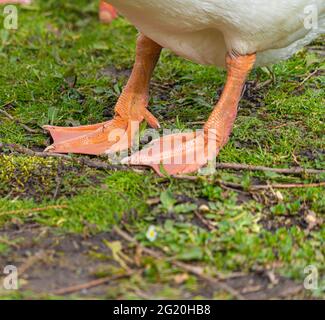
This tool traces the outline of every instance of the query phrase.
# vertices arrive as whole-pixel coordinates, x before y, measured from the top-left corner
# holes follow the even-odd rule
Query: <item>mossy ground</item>
[[[252,193],[222,188],[217,182],[221,180],[243,184],[244,189],[252,183],[304,183],[324,181],[324,176],[296,176],[219,170],[212,180],[184,181],[158,177],[151,172],[122,172],[97,170],[61,159],[31,157],[10,152],[4,148],[0,157],[0,270],[9,262],[23,267],[41,251],[42,256],[21,275],[19,291],[12,293],[0,289],[2,298],[55,298],[54,290],[109,275],[120,274],[125,269],[133,269],[134,273],[129,278],[117,280],[91,290],[76,293],[70,297],[122,298],[234,298],[214,283],[210,283],[172,265],[171,261],[182,261],[190,265],[201,266],[210,277],[220,278],[247,298],[296,298],[323,297],[321,278],[324,274],[325,203],[324,188],[312,188],[262,191]],[[121,17],[109,27],[98,23],[96,2],[81,1],[71,2],[59,1],[35,1],[31,7],[19,8],[19,29],[15,31],[0,30],[0,107],[18,121],[13,121],[0,114],[0,135],[2,143],[15,143],[40,151],[50,143],[49,138],[40,128],[44,124],[73,125],[100,122],[111,117],[115,103],[127,79],[134,57],[136,30]],[[218,161],[277,167],[325,168],[325,115],[324,38],[320,38],[288,61],[272,66],[270,75],[267,69],[257,69],[251,74],[231,140],[220,154]],[[225,72],[214,68],[196,65],[164,51],[153,79],[150,109],[159,119],[164,128],[191,128],[207,118],[220,94],[225,78]],[[116,225],[125,230],[143,245],[163,253],[161,260],[151,257],[122,240],[113,230]],[[319,269],[320,281],[319,290],[311,291],[301,289],[305,276],[304,267],[314,265]],[[155,226],[158,234],[154,243],[145,238],[150,225]],[[21,123],[35,129],[35,133],[26,132]],[[315,218],[316,224],[310,225],[310,217]],[[199,213],[202,204],[207,211]],[[39,212],[34,208],[49,208]],[[272,73],[275,80],[270,83]],[[260,87],[267,80],[267,85]]]

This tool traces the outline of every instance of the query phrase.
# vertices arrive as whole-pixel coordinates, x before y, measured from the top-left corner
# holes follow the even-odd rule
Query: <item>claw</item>
[[[51,153],[55,150],[55,147],[52,145],[48,147],[44,150],[44,152]]]
[[[101,22],[105,24],[109,24],[115,19],[118,17],[118,13],[116,9],[113,6],[102,0],[100,3],[99,16]]]
[[[151,127],[155,129],[160,129],[161,127],[159,122],[157,118],[147,109],[145,111],[144,117],[147,122],[149,125]]]

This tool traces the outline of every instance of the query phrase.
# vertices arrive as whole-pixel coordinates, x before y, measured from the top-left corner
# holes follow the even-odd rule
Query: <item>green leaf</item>
[[[321,58],[315,54],[313,53],[308,53],[306,56],[306,66],[309,67],[314,64],[320,63],[321,62]]]
[[[163,191],[160,196],[160,200],[163,207],[165,209],[168,211],[172,211],[173,208],[175,203],[176,203],[176,199],[173,196],[172,192],[169,190],[165,190],[167,191]]]
[[[286,205],[282,204],[279,204],[271,208],[271,212],[276,215],[283,215],[287,213],[287,210]]]
[[[58,109],[54,107],[50,107],[48,110],[48,123],[51,125],[55,124],[55,122],[57,118],[58,113]]]
[[[167,177],[168,179],[170,176],[166,170],[165,169],[163,164],[161,163],[160,162],[159,169],[160,173],[164,175],[163,176]]]
[[[174,212],[177,213],[189,213],[194,211],[197,210],[197,206],[196,204],[188,203],[183,203],[185,204],[181,204],[174,207]]]
[[[178,255],[178,259],[185,261],[201,260],[203,257],[203,252],[201,248],[199,247],[193,247]]]

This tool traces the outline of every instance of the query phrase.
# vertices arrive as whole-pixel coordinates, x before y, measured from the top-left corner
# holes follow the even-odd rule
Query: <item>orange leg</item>
[[[99,18],[101,22],[105,24],[109,24],[115,19],[118,17],[118,13],[116,9],[111,5],[103,0],[100,1],[99,14]]]
[[[152,142],[150,147],[144,149],[128,158],[123,159],[123,164],[143,165],[152,167],[158,174],[162,174],[161,169],[162,166],[167,173],[171,175],[194,172],[198,170],[216,157],[222,147],[227,143],[235,121],[239,102],[241,95],[247,77],[255,62],[256,54],[242,56],[232,56],[228,55],[226,58],[227,70],[228,71],[226,85],[219,101],[207,122],[201,132],[189,133],[183,133],[167,136]]]
[[[116,105],[114,118],[110,121],[94,125],[71,128],[45,126],[44,128],[50,132],[54,140],[54,144],[45,150],[52,153],[75,153],[97,155],[116,152],[126,150],[131,146],[140,123],[145,119],[152,128],[159,128],[158,120],[147,110],[149,93],[149,85],[152,74],[157,63],[162,49],[159,45],[143,35],[140,35],[137,42],[136,60],[129,80]]]

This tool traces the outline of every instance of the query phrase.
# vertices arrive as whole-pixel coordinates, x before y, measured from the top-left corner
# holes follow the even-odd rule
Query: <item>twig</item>
[[[278,125],[274,127],[270,127],[268,128],[272,130],[279,129],[285,127],[289,125],[289,123],[285,123]]]
[[[199,220],[209,231],[213,231],[216,230],[216,227],[203,217],[199,212],[195,211],[194,214]]]
[[[258,190],[262,190],[274,188],[272,189],[285,189],[304,188],[325,187],[325,182],[318,182],[320,183],[301,184],[279,184],[261,185],[255,185],[250,187],[249,190],[253,191]]]
[[[61,158],[69,160],[73,160],[69,156],[61,154],[49,154],[42,152],[37,152],[23,146],[22,146],[15,144],[10,144],[0,143],[0,149],[4,149],[4,148],[8,149],[12,152],[16,152],[20,154],[31,156],[41,157],[43,158],[50,157]]]
[[[26,209],[16,210],[5,212],[0,212],[0,216],[10,215],[14,215],[23,213],[40,212],[48,210],[57,209],[63,209],[69,207],[66,205],[56,205],[52,206],[49,206],[40,208],[36,208]]]
[[[7,148],[12,151],[18,152],[18,153],[30,156],[45,158],[58,158],[78,163],[78,164],[87,166],[90,168],[102,170],[112,170],[127,171],[131,170],[128,167],[120,165],[112,165],[98,160],[94,161],[84,157],[76,158],[72,157],[68,155],[51,153],[34,151],[28,148],[15,144],[6,144],[0,143],[0,149]]]
[[[62,177],[57,177],[56,181],[57,185],[56,183],[56,188],[53,195],[53,199],[54,201],[57,200],[59,193],[62,182]]]
[[[18,268],[19,274],[20,276],[25,273],[26,273],[27,270],[31,268],[34,264],[40,260],[45,256],[46,252],[42,251],[40,251],[35,254],[35,255],[28,257],[22,265]]]
[[[295,89],[295,90],[299,89],[310,79],[315,75],[318,73],[319,69],[317,69],[315,70],[306,77]]]
[[[25,147],[14,144],[6,144],[0,143],[0,148],[7,148],[26,155],[42,157],[56,157],[71,161],[74,161],[82,165],[85,165],[91,168],[105,170],[109,170],[130,171],[129,167],[118,165],[113,165],[100,161],[94,161],[87,158],[72,158],[68,155],[56,154],[51,154],[43,152],[36,152]],[[272,168],[261,166],[255,166],[242,164],[220,163],[216,165],[216,169],[240,170],[257,171],[266,171],[284,174],[300,174],[304,173],[311,174],[321,174],[325,173],[325,170],[297,168]],[[319,182],[321,183],[305,184],[285,184],[263,185],[255,185],[250,187],[247,191],[253,191],[271,189],[269,188],[280,189],[303,188],[320,187],[325,186],[325,182]],[[243,185],[228,182],[220,181],[220,186],[241,190],[245,189],[241,186]],[[173,176],[174,178],[182,180],[197,181],[202,178],[199,176]]]
[[[196,121],[192,122],[187,122],[188,125],[203,125],[206,123],[203,121]]]
[[[227,292],[239,300],[245,300],[245,297],[241,295],[238,291],[227,284],[220,281],[216,279],[204,274],[202,268],[194,266],[192,266],[176,260],[170,260],[170,263],[177,267],[182,269],[202,279],[219,287]],[[146,247],[142,246],[138,241],[122,230],[119,227],[115,226],[113,230],[123,239],[128,242],[136,245],[140,247],[142,251],[155,258],[160,259],[165,258],[163,253],[155,251]]]
[[[60,172],[61,174],[61,170],[63,166],[63,164],[61,160],[58,165],[56,180],[56,186],[53,197],[54,202],[57,198],[59,194],[62,183],[63,177],[62,179]]]
[[[78,158],[74,158],[68,155],[42,152],[37,152],[25,147],[15,144],[6,144],[0,143],[0,149],[7,148],[13,151],[26,155],[47,158],[61,158],[66,160],[78,162],[80,164],[85,165],[89,167],[94,169],[105,170],[109,170],[130,171],[130,167],[125,166],[121,165],[112,165],[98,160],[94,161],[87,158],[82,157]],[[294,168],[274,168],[262,166],[257,166],[244,164],[226,163],[216,163],[216,169],[224,170],[247,171],[251,171],[272,172],[282,174],[300,175],[303,174],[324,174],[325,170],[311,169],[307,169],[298,167]],[[141,172],[140,171],[138,166],[137,172]],[[193,177],[193,180],[196,180],[196,177]],[[188,178],[189,181],[192,178]]]
[[[41,131],[34,129],[33,129],[29,127],[20,121],[21,120],[16,119],[8,113],[5,111],[1,109],[0,108],[0,113],[2,114],[10,120],[16,123],[17,124],[18,124],[24,129],[28,132],[31,133],[38,133]]]
[[[20,247],[16,244],[12,242],[11,241],[4,238],[0,238],[0,243],[3,243],[9,246],[11,246],[17,249]]]
[[[68,287],[61,289],[59,289],[53,292],[54,295],[64,295],[73,293],[84,290],[89,289],[100,286],[112,281],[118,280],[123,278],[130,277],[133,273],[134,272],[130,272],[123,274],[119,275],[106,277],[78,285]]]
[[[248,188],[247,191],[255,191],[259,190],[276,189],[284,189],[305,188],[321,187],[325,186],[325,182],[317,182],[319,183],[300,184],[296,183],[288,184],[277,184],[257,185],[253,185]],[[217,185],[218,184],[222,187],[226,187],[234,189],[245,190],[245,188],[240,184],[222,181],[216,181]],[[194,176],[178,175],[177,176],[173,176],[173,178],[181,180],[196,181],[200,180],[202,177],[198,176]]]
[[[43,152],[36,152],[28,148],[14,144],[6,144],[0,143],[0,148],[7,148],[14,151],[31,156],[35,156],[47,158],[48,157],[56,157],[70,161],[74,161],[81,165],[85,165],[91,168],[101,170],[110,170],[129,171],[130,167],[119,165],[113,165],[100,161],[94,161],[87,158],[73,158],[67,155],[57,154],[51,154]],[[241,170],[271,172],[282,174],[300,175],[301,174],[324,174],[325,170],[298,168],[273,168],[261,166],[256,166],[243,164],[223,163],[219,163],[215,165],[217,169],[236,170],[240,171]],[[285,184],[253,185],[245,191],[251,191],[266,190],[271,188],[278,189],[306,188],[317,187],[321,187],[325,186],[325,182],[318,182],[320,183],[304,184]],[[221,181],[218,181],[219,185],[224,188],[230,188],[240,190],[244,190],[243,186],[239,184]],[[197,181],[203,177],[197,176],[183,176],[180,175],[176,176],[172,176],[176,179],[193,181]],[[141,173],[144,171],[137,169],[137,172]]]
[[[216,165],[216,169],[223,169],[239,171],[253,171],[272,172],[282,174],[294,174],[292,175],[299,174],[321,174],[325,173],[325,170],[311,169],[307,169],[298,167],[294,168],[273,168],[262,166],[257,166],[244,164],[224,163],[217,163]]]
[[[273,83],[274,83],[274,79],[269,79],[261,83],[257,83],[254,89],[257,90],[259,90]]]

